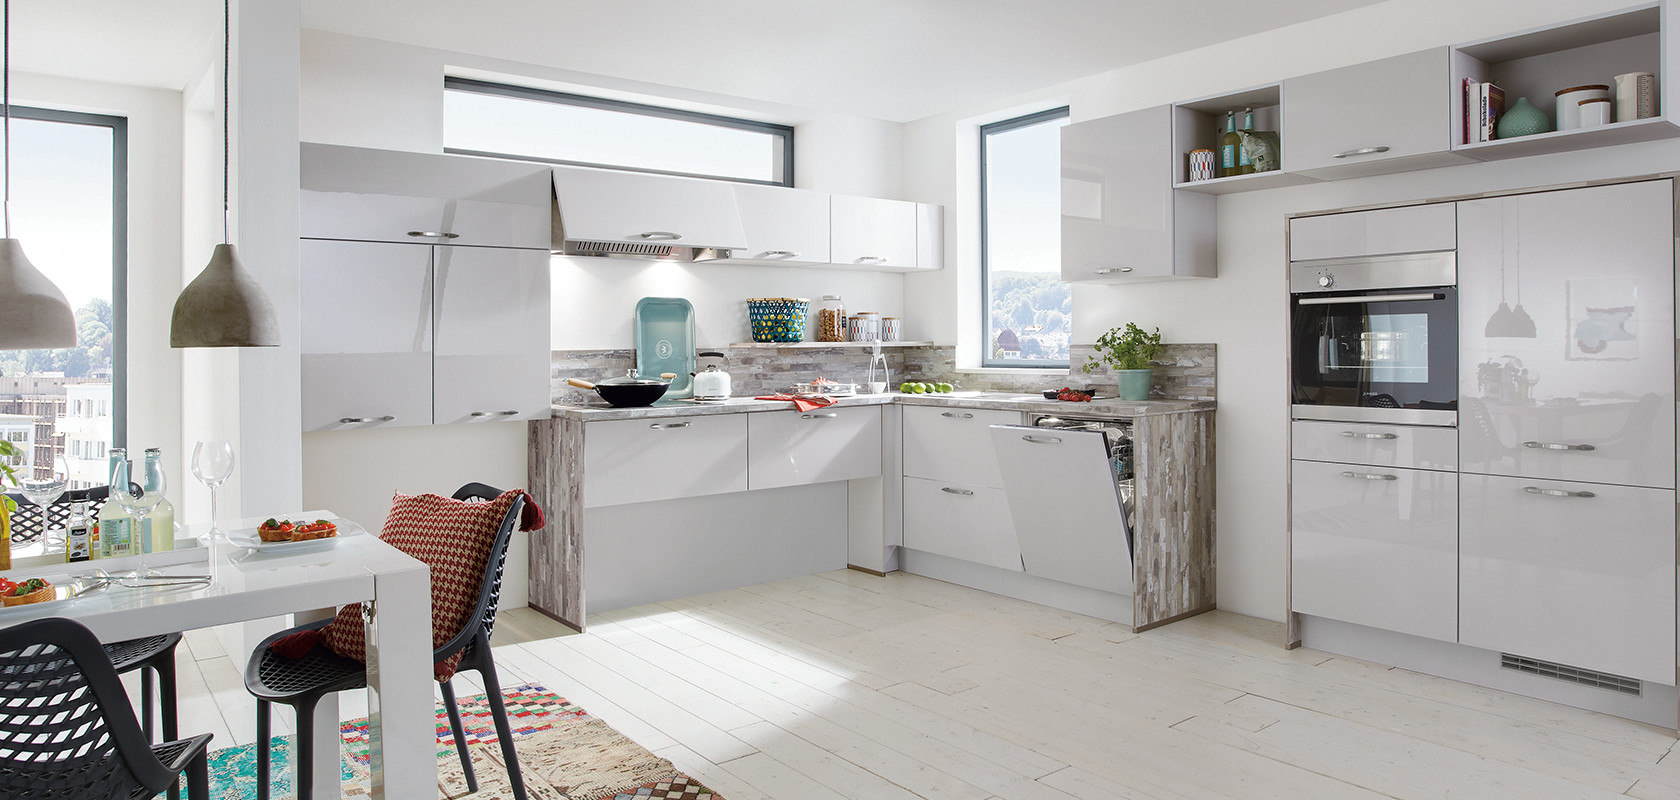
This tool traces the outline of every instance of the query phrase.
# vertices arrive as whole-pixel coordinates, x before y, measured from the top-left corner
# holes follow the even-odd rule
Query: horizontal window
[[[788,186],[792,185],[794,132],[792,127],[697,112],[458,78],[444,79],[444,150],[451,153]]]

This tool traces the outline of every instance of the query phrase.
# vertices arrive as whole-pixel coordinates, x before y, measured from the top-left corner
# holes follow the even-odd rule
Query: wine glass
[[[51,529],[49,504],[63,493],[67,482],[63,479],[26,479],[21,481],[19,486],[20,492],[26,499],[41,509],[42,533],[40,544],[43,553],[47,552]]]
[[[133,517],[131,539],[131,553],[140,557],[140,566],[136,575],[149,575],[155,571],[145,563],[144,554],[147,546],[139,540],[145,534],[143,521],[164,498],[166,489],[166,475],[159,458],[146,457],[138,471],[134,470],[131,462],[125,458],[114,461],[110,486],[110,497]]]
[[[195,445],[192,457],[192,470],[195,477],[211,490],[211,535],[214,539],[221,532],[219,528],[219,487],[232,475],[236,462],[234,451],[230,442],[224,438],[210,441],[198,441]]]

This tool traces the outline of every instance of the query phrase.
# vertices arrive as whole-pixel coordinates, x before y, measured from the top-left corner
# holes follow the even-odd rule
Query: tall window
[[[75,312],[79,338],[74,348],[0,352],[0,374],[16,378],[12,394],[0,394],[0,414],[21,414],[34,418],[51,447],[37,451],[34,477],[56,476],[67,479],[73,488],[109,483],[103,453],[107,447],[120,446],[125,434],[126,156],[126,120],[120,117],[12,106],[11,141],[11,233],[22,242],[29,260],[63,291]],[[87,442],[66,452],[67,440]]]
[[[1068,365],[1072,320],[1070,285],[1061,280],[1060,249],[1060,128],[1068,124],[1069,108],[1064,107],[981,126],[980,133],[982,268],[985,338],[984,366],[1017,367],[1055,367]]]
[[[444,79],[444,150],[452,153],[778,185],[792,186],[794,130],[787,126],[648,105],[457,78]]]

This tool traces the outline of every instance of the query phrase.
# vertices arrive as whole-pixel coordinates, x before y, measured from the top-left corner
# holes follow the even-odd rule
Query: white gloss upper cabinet
[[[1282,95],[1283,126],[1282,159],[1291,171],[1319,178],[1346,177],[1444,165],[1469,160],[1450,151],[1454,129],[1448,90],[1449,47],[1438,48],[1372,61],[1284,80]]]
[[[1291,467],[1291,611],[1451,642],[1457,640],[1458,525],[1458,474],[1454,472],[1316,462],[1296,460]]]
[[[1215,199],[1212,195],[1173,191],[1173,161],[1184,156],[1173,152],[1172,106],[1162,106],[1067,125],[1061,129],[1061,256],[1064,281],[1115,282],[1215,276]]]
[[[942,268],[944,248],[943,213],[943,206],[937,204],[917,203],[917,270],[937,270]]]
[[[1461,470],[1471,472],[1668,488],[1675,487],[1674,271],[1673,186],[1669,179],[1459,202],[1460,359],[1459,370]]]
[[[584,168],[557,167],[552,170],[554,195],[563,231],[554,231],[568,240],[744,250],[749,246],[731,184],[727,182]]]
[[[509,247],[548,250],[550,243],[550,181],[547,167],[496,160],[304,143],[301,147],[301,173],[300,234],[303,238]]]
[[[905,201],[843,195],[833,195],[831,209],[832,234],[831,243],[832,264],[881,268],[914,269],[918,264],[917,226],[918,216],[917,204]]]
[[[882,466],[882,426],[881,409],[875,406],[820,408],[809,411],[762,412],[743,415],[748,418],[748,490],[755,490],[880,476]]]
[[[744,261],[814,265],[830,263],[831,234],[830,195],[824,192],[778,187],[734,183],[731,188],[738,206],[746,239],[746,248],[732,252],[730,261]]]
[[[429,246],[305,240],[300,243],[300,334],[303,431],[423,425],[432,423],[432,288]]]
[[[1289,224],[1289,252],[1291,261],[1297,261],[1454,250],[1457,243],[1457,219],[1453,203],[1435,203],[1403,207],[1318,215],[1292,219]]]
[[[1668,490],[1465,474],[1461,476],[1460,639],[1462,644],[1672,685],[1675,679],[1675,492]]]
[[[549,307],[549,257],[547,252],[501,248],[434,247],[433,272],[433,419],[436,424],[548,418],[551,414],[549,390],[550,348]]]

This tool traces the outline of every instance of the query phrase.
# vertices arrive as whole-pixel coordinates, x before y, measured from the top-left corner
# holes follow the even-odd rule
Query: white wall
[[[1101,331],[1128,321],[1160,326],[1166,340],[1219,344],[1218,479],[1219,607],[1261,617],[1281,619],[1285,605],[1285,462],[1287,450],[1285,215],[1296,212],[1420,199],[1680,169],[1680,141],[1672,141],[1223,196],[1218,201],[1219,277],[1213,281],[1074,287],[1074,341],[1091,343]],[[947,270],[906,278],[906,301],[911,336],[972,344],[964,335],[979,329],[977,312],[957,311],[978,306],[978,263],[972,146],[976,122],[1010,116],[1014,110],[1070,103],[1075,121],[1221,92],[1372,59],[1491,36],[1626,6],[1624,0],[1491,0],[1466,4],[1445,0],[1391,0],[1385,3],[1005,99],[995,104],[910,123],[905,133],[906,192],[957,210],[947,214]]]
[[[170,476],[182,476],[179,391],[181,359],[167,344],[172,304],[181,284],[178,276],[182,255],[180,224],[181,171],[181,94],[177,92],[17,73],[12,75],[12,100],[16,104],[120,116],[128,119],[128,272],[127,323],[128,373],[127,444],[134,452],[153,445],[164,448],[165,468]]]

